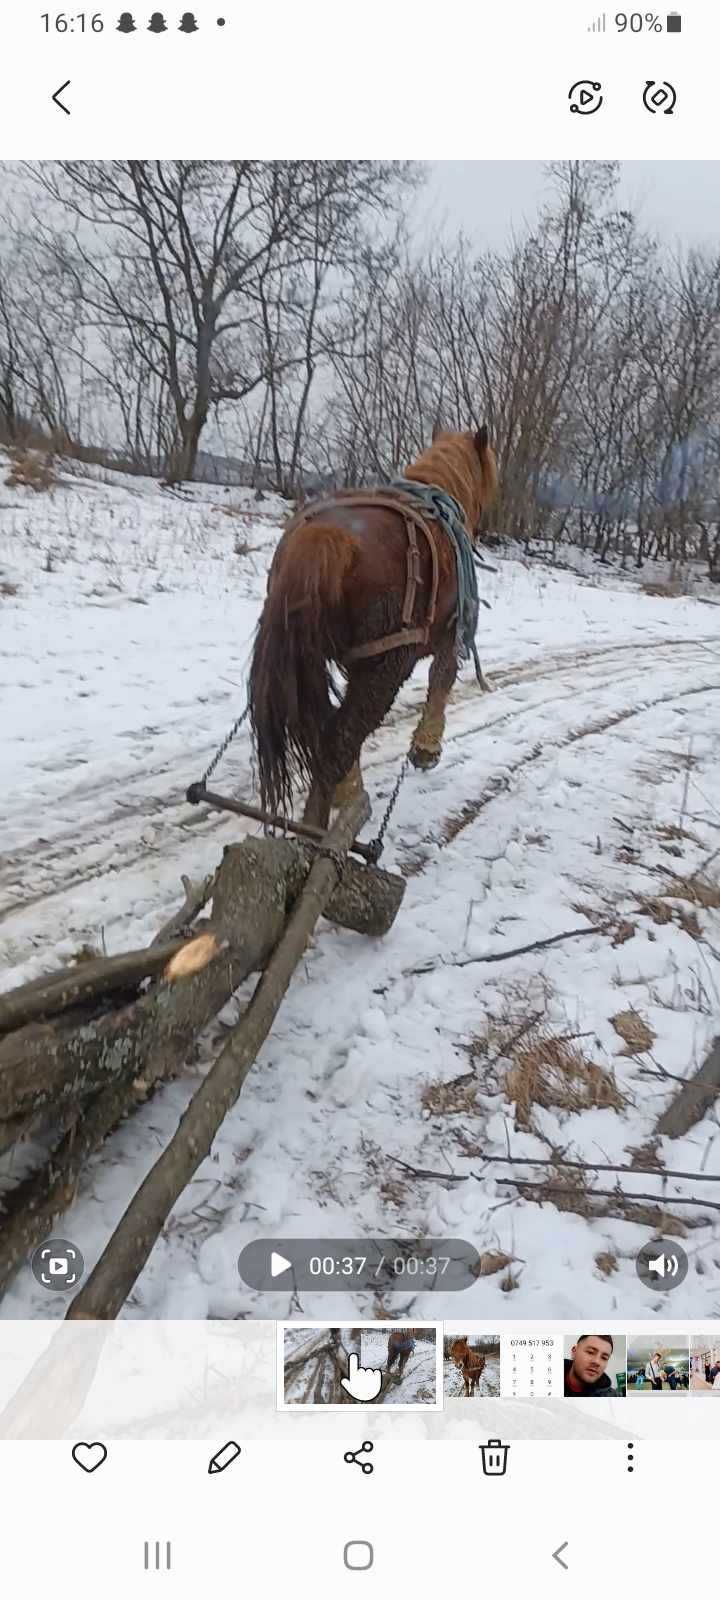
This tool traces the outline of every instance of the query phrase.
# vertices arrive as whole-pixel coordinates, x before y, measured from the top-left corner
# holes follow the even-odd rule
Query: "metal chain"
[[[392,791],[377,834],[368,844],[368,861],[372,864],[377,864],[383,851],[386,832],[398,799],[401,788],[410,764],[410,757],[405,755],[395,784]],[[248,703],[242,713],[235,721],[210,762],[197,785],[192,785],[187,797],[195,790],[199,799],[201,790],[206,788],[208,781],[218,766],[229,746],[236,736],[249,714],[250,708]],[[320,854],[327,854],[333,861],[341,878],[344,864],[336,851],[321,850]]]
[[[369,843],[368,850],[373,853],[368,857],[372,864],[377,864],[381,856],[384,846],[385,835],[393,812],[399,796],[400,790],[410,764],[410,757],[406,754],[387,806],[377,835]]]
[[[335,868],[337,876],[338,883],[342,883],[347,866],[347,849],[343,851],[329,847],[318,846],[316,853],[319,856],[331,861]]]
[[[243,712],[236,720],[215,754],[200,780],[200,787],[205,788],[209,779],[216,769],[229,746],[236,736],[249,714],[250,707],[248,702]]]

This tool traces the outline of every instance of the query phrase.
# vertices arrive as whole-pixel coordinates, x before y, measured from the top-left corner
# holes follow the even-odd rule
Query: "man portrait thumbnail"
[[[583,1333],[574,1339],[566,1339],[566,1351],[564,1363],[564,1396],[569,1397],[623,1397],[625,1392],[625,1340],[616,1338],[608,1333]]]

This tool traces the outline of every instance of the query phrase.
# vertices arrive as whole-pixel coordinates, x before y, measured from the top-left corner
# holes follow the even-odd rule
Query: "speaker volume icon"
[[[680,1269],[680,1264],[676,1255],[668,1256],[661,1254],[648,1262],[648,1270],[662,1278],[668,1276],[676,1278]]]
[[[648,1242],[636,1258],[636,1271],[645,1287],[657,1294],[662,1286],[663,1292],[674,1290],[684,1282],[689,1270],[689,1263],[687,1255],[682,1246],[671,1238],[656,1238]]]

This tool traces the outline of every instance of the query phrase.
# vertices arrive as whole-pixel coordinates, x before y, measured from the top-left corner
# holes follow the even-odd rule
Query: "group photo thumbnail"
[[[660,1393],[683,1394],[688,1392],[690,1385],[690,1352],[688,1335],[670,1335],[657,1338],[630,1338],[628,1346],[627,1367],[628,1393],[648,1395]]]
[[[690,1357],[690,1389],[695,1391],[720,1394],[720,1336],[704,1335],[691,1338]]]

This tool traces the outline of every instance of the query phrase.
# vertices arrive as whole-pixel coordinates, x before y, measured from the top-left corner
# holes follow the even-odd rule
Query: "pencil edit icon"
[[[210,1459],[208,1470],[209,1475],[221,1473],[235,1461],[241,1453],[241,1447],[234,1441],[229,1441]]]

